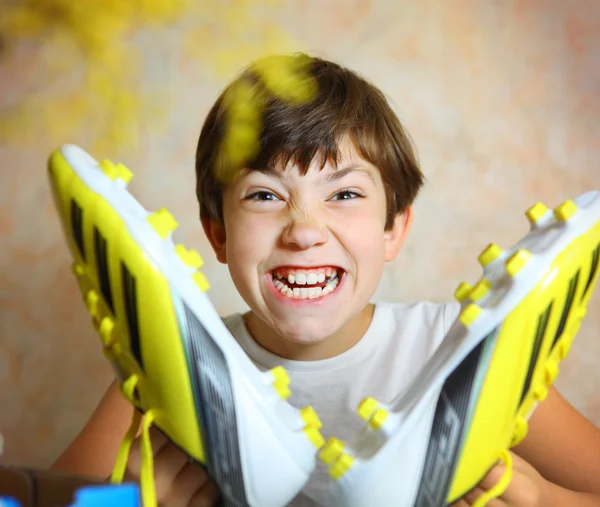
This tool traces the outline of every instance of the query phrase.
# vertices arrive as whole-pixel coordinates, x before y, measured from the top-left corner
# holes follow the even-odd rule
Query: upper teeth
[[[296,271],[291,271],[285,274],[278,272],[274,273],[276,278],[281,279],[287,279],[288,282],[292,284],[305,285],[312,285],[325,282],[326,278],[331,279],[337,275],[337,270],[330,268],[317,271],[306,271],[302,272]]]

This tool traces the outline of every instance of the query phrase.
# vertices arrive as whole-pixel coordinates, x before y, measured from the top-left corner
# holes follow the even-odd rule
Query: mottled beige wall
[[[588,189],[600,187],[600,138],[597,126],[600,115],[600,1],[497,1],[493,0],[351,1],[297,0],[275,9],[271,15],[299,41],[299,47],[339,61],[365,74],[389,95],[416,143],[429,184],[417,202],[414,230],[400,259],[388,267],[377,297],[390,300],[449,299],[459,280],[479,277],[476,255],[491,239],[508,246],[528,228],[522,212],[539,199],[551,206]],[[0,306],[0,432],[5,434],[7,462],[47,465],[83,425],[111,377],[69,271],[69,259],[51,201],[44,165],[54,141],[39,134],[25,145],[0,143],[0,230],[2,234]],[[162,37],[143,41],[146,80],[176,91],[162,130],[143,129],[137,143],[118,155],[137,173],[130,189],[149,209],[165,205],[180,219],[179,238],[204,253],[212,300],[223,314],[243,308],[225,269],[214,261],[198,222],[193,190],[193,160],[196,138],[204,115],[225,82],[181,49],[182,34],[174,30]],[[573,351],[564,364],[558,384],[565,395],[596,424],[600,424],[600,302],[597,293]],[[46,84],[31,46],[0,68],[1,106],[23,100]],[[84,135],[73,131],[63,141],[88,145]],[[93,153],[97,156],[116,158],[115,153]]]

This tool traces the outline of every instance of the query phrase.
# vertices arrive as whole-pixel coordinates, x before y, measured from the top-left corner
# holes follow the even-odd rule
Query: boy
[[[458,313],[458,304],[369,304],[386,264],[397,257],[412,221],[412,204],[424,180],[404,129],[379,90],[351,71],[321,59],[298,55],[280,58],[282,62],[305,63],[310,78],[316,83],[316,95],[301,104],[284,101],[269,89],[251,65],[221,96],[209,113],[200,136],[196,158],[197,190],[202,225],[219,261],[228,265],[234,284],[251,310],[246,314],[227,317],[224,322],[254,362],[265,370],[281,364],[289,371],[293,394],[290,402],[297,406],[312,405],[323,419],[325,436],[330,432],[344,440],[355,434],[362,422],[353,413],[359,401],[370,394],[385,403],[405,388],[437,347]],[[505,505],[528,507],[559,505],[600,506],[600,431],[568,405],[553,389],[531,418],[529,436],[517,447],[512,484],[490,507]],[[82,433],[55,463],[55,468],[102,476],[109,475],[121,439],[127,427],[130,410],[113,384]],[[153,436],[157,493],[162,506],[213,505],[219,495],[214,485],[157,431]],[[245,83],[262,99],[260,147],[249,158],[236,161],[223,154],[230,110],[230,92]],[[291,506],[327,506],[326,473],[319,463],[315,474]],[[497,481],[502,471],[497,466],[479,486],[456,505],[467,505]],[[137,479],[140,448],[134,447],[129,466],[130,478]],[[222,184],[215,176],[215,169],[238,176]]]

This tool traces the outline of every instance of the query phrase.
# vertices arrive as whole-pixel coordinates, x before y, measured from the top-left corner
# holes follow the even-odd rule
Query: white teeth
[[[313,285],[317,283],[318,278],[318,274],[316,273],[309,273],[307,277],[306,278],[306,283],[310,285]]]
[[[292,289],[284,283],[278,280],[274,280],[274,286],[285,296],[295,299],[314,299],[328,294],[334,291],[339,284],[339,279],[336,277],[332,277],[327,283],[324,288],[318,287],[296,287]]]
[[[332,268],[319,268],[318,270],[305,272],[299,272],[291,271],[285,274],[278,270],[273,272],[273,278],[276,279],[283,280],[287,279],[291,283],[303,284],[320,283],[324,282],[328,278],[332,278],[337,276],[337,270]],[[308,280],[304,282],[303,280]]]

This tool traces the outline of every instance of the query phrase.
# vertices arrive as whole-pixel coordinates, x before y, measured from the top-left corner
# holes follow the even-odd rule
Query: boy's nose
[[[294,220],[287,226],[282,235],[282,239],[283,243],[289,246],[294,246],[300,249],[306,249],[326,243],[328,239],[328,233],[325,227],[313,220]]]

